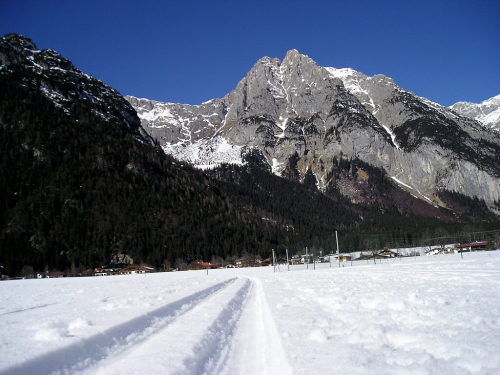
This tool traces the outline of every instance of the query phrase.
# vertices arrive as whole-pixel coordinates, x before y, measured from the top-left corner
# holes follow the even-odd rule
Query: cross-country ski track
[[[47,374],[121,374],[122,368],[127,368],[128,374],[143,374],[144,363],[148,363],[148,373],[189,374],[270,374],[279,372],[284,375],[291,373],[286,364],[286,357],[264,295],[261,280],[245,277],[235,277],[216,284],[126,322],[114,326],[103,332],[0,372],[1,375],[42,373]]]

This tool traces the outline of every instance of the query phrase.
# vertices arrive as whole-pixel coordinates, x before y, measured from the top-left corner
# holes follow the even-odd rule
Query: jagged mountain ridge
[[[449,107],[449,108],[463,116],[472,118],[482,123],[489,128],[500,131],[500,95],[497,95],[478,104],[467,102],[458,102]]]
[[[155,102],[145,99],[126,97],[137,111],[143,126],[153,138],[157,139],[166,152],[199,167],[216,166],[224,162],[242,164],[247,152],[259,152],[275,174],[282,176],[290,165],[289,160],[297,153],[298,159],[295,166],[301,181],[310,170],[314,174],[319,188],[325,190],[332,182],[330,175],[334,163],[342,158],[356,158],[386,171],[397,184],[420,198],[442,205],[437,196],[440,190],[449,190],[481,198],[490,203],[500,198],[500,136],[478,122],[400,88],[390,78],[380,75],[368,77],[351,69],[322,68],[308,57],[293,50],[288,52],[283,61],[266,57],[259,60],[233,91],[221,99],[215,99],[197,106]]]

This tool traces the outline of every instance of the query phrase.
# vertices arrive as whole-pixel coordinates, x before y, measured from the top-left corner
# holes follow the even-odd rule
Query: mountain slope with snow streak
[[[498,283],[500,272],[500,251],[493,251],[424,257],[348,262],[341,264],[317,264],[315,268],[303,265],[279,268],[274,272],[272,267],[183,272],[87,278],[7,281],[0,283],[0,294],[4,303],[0,306],[1,349],[0,374],[64,373],[69,374],[132,374],[155,373],[178,374],[309,374],[352,374],[451,373],[459,375],[497,373],[500,369],[500,313]]]

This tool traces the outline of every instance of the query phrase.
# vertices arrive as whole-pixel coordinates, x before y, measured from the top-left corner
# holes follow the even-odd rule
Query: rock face
[[[494,97],[484,101],[479,104],[467,102],[458,102],[449,107],[451,109],[459,114],[476,120],[484,124],[485,126],[495,130],[500,131],[500,94]]]
[[[486,128],[478,122],[462,116],[451,110],[402,90],[389,78],[382,75],[368,77],[351,69],[322,68],[308,57],[293,50],[288,52],[283,61],[266,57],[260,59],[234,90],[221,99],[215,99],[198,106],[163,103],[131,97],[126,97],[137,111],[143,126],[150,135],[158,140],[166,152],[199,167],[215,166],[221,163],[244,163],[245,155],[259,153],[274,173],[281,176],[293,169],[302,180],[310,170],[315,177],[319,189],[325,189],[332,183],[331,174],[334,164],[342,159],[356,158],[384,170],[401,186],[421,198],[434,201],[438,189],[446,189],[481,198],[488,202],[500,199],[500,134]]]

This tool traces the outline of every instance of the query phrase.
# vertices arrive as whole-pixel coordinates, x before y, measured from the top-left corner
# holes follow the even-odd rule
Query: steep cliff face
[[[488,201],[498,199],[499,155],[499,136],[472,119],[462,116],[455,112],[438,104],[404,91],[391,79],[382,75],[370,77],[350,69],[325,68],[334,76],[342,79],[346,88],[357,97],[391,136],[396,149],[394,162],[386,169],[390,175],[413,188],[418,195],[432,197],[437,189],[446,189],[484,198]]]
[[[146,99],[127,98],[137,111],[147,132],[159,140],[164,150],[199,167],[214,166],[224,162],[243,164],[246,154],[251,151],[260,153],[274,173],[281,176],[290,174],[292,158],[297,177],[302,181],[310,171],[315,176],[318,188],[323,189],[338,182],[330,178],[335,163],[342,159],[356,158],[386,171],[395,183],[421,198],[438,202],[435,196],[438,189],[446,189],[481,198],[491,202],[500,198],[500,136],[473,120],[459,115],[451,110],[402,90],[393,80],[382,75],[368,77],[351,69],[321,68],[310,58],[293,50],[288,52],[283,61],[266,57],[259,60],[233,91],[221,99],[215,99],[197,106],[153,102]]]

